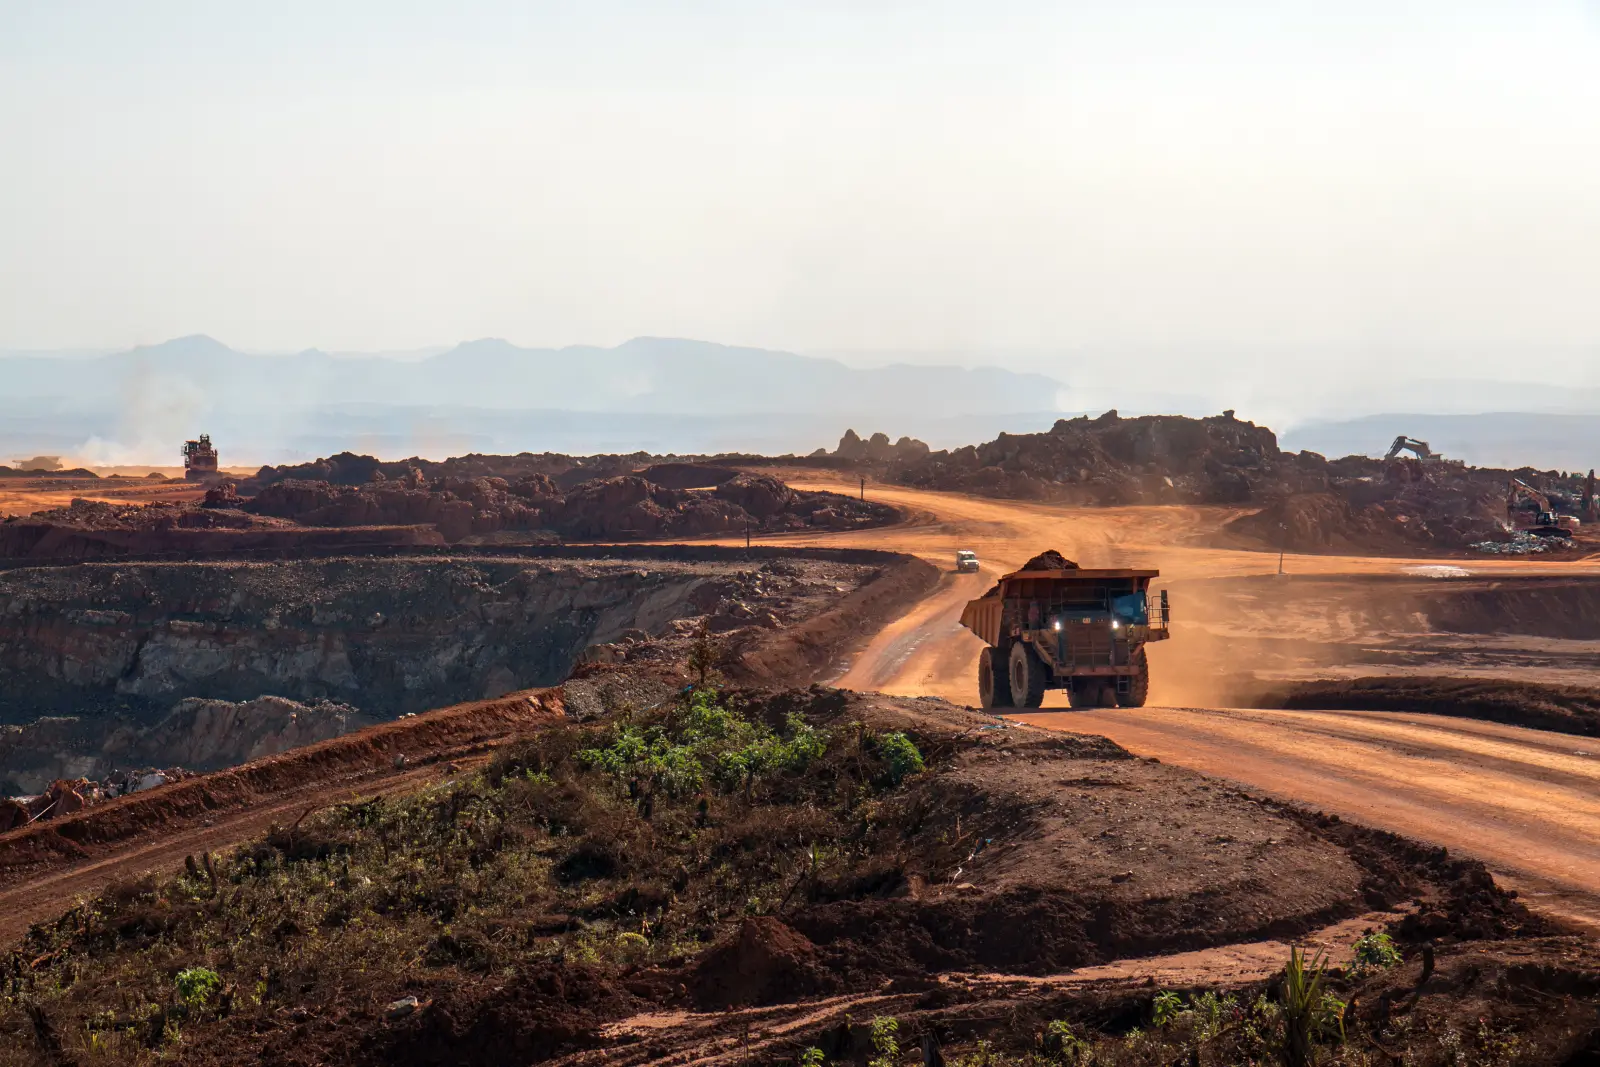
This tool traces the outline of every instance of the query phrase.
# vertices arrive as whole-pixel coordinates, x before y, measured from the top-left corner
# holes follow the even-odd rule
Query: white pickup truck
[[[956,572],[961,573],[971,572],[975,573],[979,571],[979,561],[975,552],[968,550],[959,550],[956,554]]]

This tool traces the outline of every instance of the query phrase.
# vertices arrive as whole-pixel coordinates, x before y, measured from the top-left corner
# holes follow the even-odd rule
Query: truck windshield
[[[1110,603],[1111,612],[1114,617],[1131,625],[1146,625],[1148,621],[1148,612],[1146,595],[1143,591],[1111,598]]]

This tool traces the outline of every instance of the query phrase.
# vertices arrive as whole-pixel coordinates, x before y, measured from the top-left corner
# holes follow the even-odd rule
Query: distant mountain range
[[[1072,392],[1051,377],[996,368],[899,364],[865,369],[832,359],[678,339],[638,338],[615,347],[524,348],[491,338],[449,348],[366,354],[309,351],[279,355],[244,354],[206,336],[193,336],[120,352],[0,353],[0,463],[43,453],[89,464],[178,464],[181,441],[206,431],[216,440],[225,466],[300,461],[348,449],[389,458],[517,451],[697,453],[740,451],[780,454],[833,446],[845,429],[915,436],[940,449],[993,439],[1000,432],[1038,432],[1092,404],[1138,413],[1215,414],[1204,397],[1180,403],[1154,374],[1131,379],[1121,386]],[[1399,381],[1359,394],[1326,389],[1304,402],[1350,417],[1295,423],[1279,435],[1284,448],[1380,456],[1397,433],[1422,438],[1447,455],[1480,465],[1586,470],[1600,462],[1600,390],[1466,380]],[[1361,407],[1379,402],[1422,414],[1364,414]],[[1269,404],[1276,411],[1304,410],[1302,405]]]
[[[859,368],[830,359],[676,339],[638,338],[613,348],[530,349],[493,339],[468,342],[437,354],[337,355],[311,350],[291,355],[246,355],[204,335],[108,354],[18,354],[0,358],[0,456],[55,452],[93,462],[172,462],[183,439],[208,431],[217,442],[224,459],[282,462],[350,448],[394,456],[469,451],[713,451],[725,449],[804,451],[834,443],[845,428],[882,429],[958,445],[1006,429],[1047,428],[1063,385],[1047,377],[998,369],[911,365]]]

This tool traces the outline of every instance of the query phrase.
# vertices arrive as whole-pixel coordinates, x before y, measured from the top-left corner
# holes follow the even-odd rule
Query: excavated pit
[[[203,767],[223,766],[377,720],[560,682],[582,658],[603,663],[647,655],[654,640],[682,637],[704,620],[720,640],[761,660],[763,637],[815,631],[818,616],[906,560],[888,553],[663,546],[651,547],[399,552],[273,561],[110,562],[11,568],[0,572],[0,724],[0,786],[31,788],[54,777],[91,777],[130,759],[159,766],[204,753]],[[190,735],[239,720],[241,705],[269,695],[310,706],[270,705],[283,724],[227,732],[245,738],[239,751]],[[201,713],[176,711],[182,701],[214,701]],[[337,716],[309,714],[329,702],[341,709]]]

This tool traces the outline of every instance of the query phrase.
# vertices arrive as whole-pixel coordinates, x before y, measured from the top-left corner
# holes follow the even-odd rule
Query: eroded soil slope
[[[900,700],[816,690],[771,694],[704,694],[652,713],[578,727],[553,723],[500,753],[482,772],[452,775],[418,796],[335,808],[171,877],[115,886],[94,904],[34,931],[15,957],[32,1009],[0,1008],[0,1063],[25,1062],[49,1041],[84,1065],[161,1054],[168,1063],[534,1063],[590,1049],[638,1062],[719,1051],[726,1031],[706,1033],[696,1012],[712,1011],[737,1032],[740,1016],[786,1032],[790,1056],[809,1043],[848,1058],[857,1036],[846,1015],[886,995],[901,1007],[943,1012],[996,991],[982,981],[969,994],[929,979],[960,972],[1040,976],[1138,955],[1300,934],[1379,908],[1418,901],[1396,929],[1413,940],[1506,937],[1542,929],[1472,863],[1247,797],[1185,772],[1134,758],[1110,743],[1014,726],[935,700]],[[173,1002],[175,970],[199,965],[219,975],[214,994]],[[649,1018],[679,1020],[651,1038]]]

